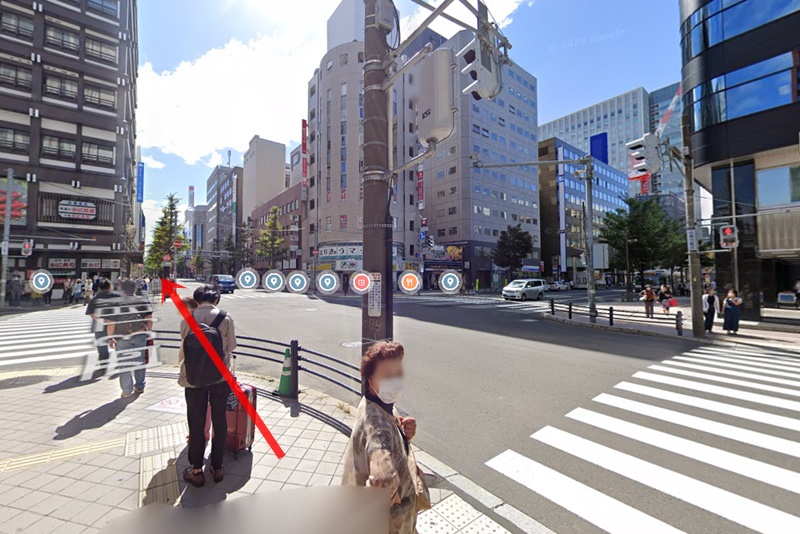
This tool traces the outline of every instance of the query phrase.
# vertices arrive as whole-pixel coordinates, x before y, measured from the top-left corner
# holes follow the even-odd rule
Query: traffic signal
[[[734,225],[726,225],[720,228],[720,244],[721,248],[725,249],[729,249],[738,247],[738,228]]]
[[[33,252],[34,243],[33,240],[24,240],[22,244],[21,252],[22,256],[27,257],[31,256]]]
[[[435,243],[434,238],[432,235],[428,237],[427,241],[429,246],[431,247],[435,246]]]
[[[427,218],[422,218],[421,225],[422,228],[424,228],[428,226],[427,223]]]
[[[496,97],[500,92],[502,88],[500,66],[495,60],[495,54],[491,46],[487,45],[479,36],[475,36],[472,41],[457,54],[458,58],[463,58],[466,64],[461,71],[462,74],[469,74],[472,80],[462,91],[463,95],[471,94],[476,101],[484,98],[490,100]]]
[[[643,137],[634,141],[627,143],[626,146],[632,152],[631,156],[638,162],[633,165],[634,170],[644,173],[656,174],[663,169],[660,147],[660,139],[658,135],[650,133],[646,133]]]

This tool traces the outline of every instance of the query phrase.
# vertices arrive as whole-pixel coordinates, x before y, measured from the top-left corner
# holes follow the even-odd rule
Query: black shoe
[[[185,481],[190,483],[194,486],[198,488],[203,487],[205,482],[205,476],[202,470],[200,472],[196,472],[192,467],[190,467],[186,469],[185,468],[183,476]]]
[[[217,469],[213,468],[211,470],[213,475],[213,479],[215,483],[217,483],[221,482],[224,478],[224,469],[221,467]]]

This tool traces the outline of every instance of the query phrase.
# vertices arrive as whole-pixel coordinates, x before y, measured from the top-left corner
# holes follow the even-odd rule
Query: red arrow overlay
[[[239,401],[255,424],[266,441],[270,446],[278,459],[282,458],[286,455],[242,390],[230,371],[216,352],[208,339],[202,331],[199,325],[182,301],[177,293],[177,289],[186,287],[162,278],[162,305],[165,298],[165,294],[169,294],[172,301],[222,375]]]

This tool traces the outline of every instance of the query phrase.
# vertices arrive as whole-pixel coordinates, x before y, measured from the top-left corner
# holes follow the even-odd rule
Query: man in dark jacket
[[[94,332],[97,343],[99,357],[99,361],[103,363],[107,362],[109,357],[109,351],[106,339],[108,334],[107,327],[103,317],[104,306],[108,306],[108,299],[118,299],[120,295],[112,291],[112,286],[110,280],[103,278],[97,282],[98,290],[87,306],[86,315],[91,315],[94,319],[92,331]]]

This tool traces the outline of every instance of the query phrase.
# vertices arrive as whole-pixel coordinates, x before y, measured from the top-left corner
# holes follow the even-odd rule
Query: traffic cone
[[[274,393],[280,396],[291,396],[291,362],[290,349],[285,349],[285,358],[278,389]]]

